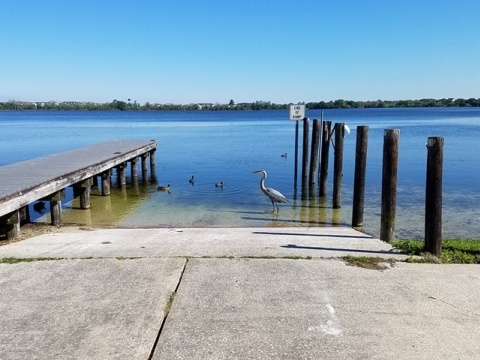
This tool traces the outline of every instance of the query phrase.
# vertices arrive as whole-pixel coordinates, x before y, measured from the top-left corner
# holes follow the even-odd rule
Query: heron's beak
[[[258,173],[262,171],[260,170],[256,170],[256,171],[251,172],[253,173]]]

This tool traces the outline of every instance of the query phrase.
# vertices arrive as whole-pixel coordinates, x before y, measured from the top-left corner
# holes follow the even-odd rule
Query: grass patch
[[[165,316],[167,316],[170,310],[173,303],[175,297],[175,293],[173,292],[172,292],[169,297],[165,306],[164,311]]]
[[[424,241],[412,240],[398,240],[393,242],[392,244],[395,248],[399,249],[412,256],[421,256],[425,259],[410,258],[408,262],[437,262],[447,264],[480,264],[480,239],[467,239],[455,238],[453,239],[444,239],[442,242],[442,252],[441,256],[438,260],[433,256],[425,252]]]
[[[387,263],[393,265],[396,261],[392,259],[386,259],[378,257],[372,257],[350,256],[343,257],[347,264],[351,266],[355,266],[368,269],[379,270],[384,270],[390,267],[385,264]]]
[[[20,258],[11,257],[7,258],[0,258],[0,263],[7,264],[13,264],[25,262],[45,261],[58,260],[62,260],[62,258],[45,258],[41,257],[37,258]]]

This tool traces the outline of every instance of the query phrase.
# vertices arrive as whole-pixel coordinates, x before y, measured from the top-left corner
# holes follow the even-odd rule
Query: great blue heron
[[[168,184],[167,186],[159,186],[158,185],[157,190],[162,191],[166,191],[170,192],[170,186],[172,185]]]
[[[190,184],[194,185],[194,176],[192,175],[191,179],[189,181]]]
[[[265,187],[265,180],[267,177],[267,173],[265,170],[261,169],[261,170],[254,171],[251,173],[263,173],[263,176],[260,181],[260,187],[262,192],[271,200],[273,208],[274,211],[275,209],[275,204],[277,207],[277,211],[279,210],[278,203],[288,203],[288,200],[278,191],[274,189]]]
[[[217,183],[216,182],[215,187],[219,187],[223,188],[224,182],[223,181],[219,183]]]

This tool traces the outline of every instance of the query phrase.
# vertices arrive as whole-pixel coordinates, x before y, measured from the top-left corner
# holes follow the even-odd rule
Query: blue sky
[[[37,101],[84,101],[107,102],[113,99],[157,103],[234,102],[270,101],[278,103],[321,101],[340,99],[357,100],[480,97],[480,0],[329,0],[264,1],[260,0],[160,0],[156,1],[46,0],[1,0],[0,5],[0,101],[14,100]]]

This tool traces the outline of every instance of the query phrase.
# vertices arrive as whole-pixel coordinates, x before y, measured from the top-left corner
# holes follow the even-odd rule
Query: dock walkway
[[[81,208],[89,208],[89,188],[93,183],[93,176],[102,175],[102,195],[108,195],[111,169],[117,167],[124,180],[127,161],[132,163],[132,177],[136,177],[137,169],[136,164],[139,156],[142,160],[142,176],[146,176],[147,172],[146,158],[150,157],[151,171],[154,175],[154,154],[157,144],[154,140],[147,141],[133,140],[117,140],[85,147],[0,167],[0,227],[4,227],[7,238],[18,236],[21,216],[19,212],[23,209],[27,210],[26,216],[28,220],[28,204],[40,200],[50,201],[52,219],[52,223],[57,224],[61,223],[61,200],[64,196],[64,189],[73,185],[76,195],[80,196]]]

